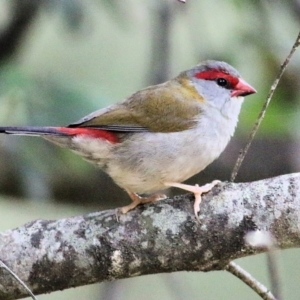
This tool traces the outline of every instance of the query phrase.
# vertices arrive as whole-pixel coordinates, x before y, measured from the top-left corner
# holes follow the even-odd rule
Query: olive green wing
[[[79,121],[69,125],[69,127],[90,127],[122,132],[141,132],[145,131],[158,132],[171,132],[182,131],[193,127],[196,123],[196,117],[199,116],[200,109],[199,100],[201,103],[202,99],[198,94],[194,95],[194,91],[187,89],[182,92],[182,88],[178,82],[174,80],[171,90],[170,81],[156,86],[152,86],[137,92],[132,95],[123,102],[97,111],[79,120]]]

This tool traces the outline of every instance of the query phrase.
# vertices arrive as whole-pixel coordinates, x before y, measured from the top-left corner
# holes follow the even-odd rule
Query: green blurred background
[[[190,179],[190,183],[204,183],[214,179],[228,180],[239,151],[244,144],[282,62],[292,46],[300,28],[300,0],[281,1],[189,0],[184,4],[171,0],[51,0],[0,0],[0,125],[66,125],[97,109],[121,100],[135,91],[151,84],[162,82],[205,59],[225,60],[237,68],[246,80],[258,90],[257,94],[246,99],[235,136],[221,157],[198,176]],[[0,143],[0,226],[1,230],[12,228],[38,218],[59,218],[124,205],[129,202],[126,194],[111,181],[106,175],[67,150],[61,149],[41,139],[10,136],[1,136]],[[278,88],[257,136],[251,147],[236,181],[250,181],[300,170],[300,53],[296,52]],[[250,289],[226,272],[196,273],[181,272],[177,273],[142,277],[95,285],[39,296],[41,300],[62,299],[167,299],[260,299]],[[299,254],[294,250],[287,250],[279,253],[283,293],[286,299],[300,299]],[[239,263],[265,284],[270,286],[264,255],[241,259]],[[173,189],[170,194],[181,192]]]

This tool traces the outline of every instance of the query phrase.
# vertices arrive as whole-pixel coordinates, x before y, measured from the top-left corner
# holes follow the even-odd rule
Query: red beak
[[[231,97],[244,96],[250,95],[257,92],[256,90],[242,79],[240,78],[238,83],[235,85],[234,89],[231,93]]]

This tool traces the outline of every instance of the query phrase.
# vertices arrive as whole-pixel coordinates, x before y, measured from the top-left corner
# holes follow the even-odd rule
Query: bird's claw
[[[200,206],[202,199],[202,194],[205,193],[209,192],[212,188],[221,182],[220,180],[215,180],[210,183],[200,186],[198,184],[194,185],[195,186],[179,183],[175,183],[171,182],[165,183],[166,186],[173,187],[182,188],[180,189],[186,190],[193,193],[195,197],[195,199],[193,207],[195,216],[198,222],[201,223],[198,215],[200,211]]]

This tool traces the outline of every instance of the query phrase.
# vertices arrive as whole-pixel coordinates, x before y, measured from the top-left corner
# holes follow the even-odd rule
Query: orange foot
[[[135,193],[126,190],[132,201],[132,203],[119,209],[119,210],[122,214],[126,214],[129,211],[133,209],[140,204],[144,204],[146,203],[153,202],[167,198],[167,196],[163,194],[156,194],[146,197],[142,197]]]
[[[198,214],[200,211],[200,205],[202,200],[201,195],[210,191],[213,187],[221,182],[222,181],[216,180],[212,181],[214,182],[200,186],[197,183],[195,186],[183,184],[181,183],[172,182],[168,182],[164,183],[166,186],[171,187],[176,187],[194,193],[195,199],[194,205],[194,209],[195,217],[200,224],[200,220]]]

